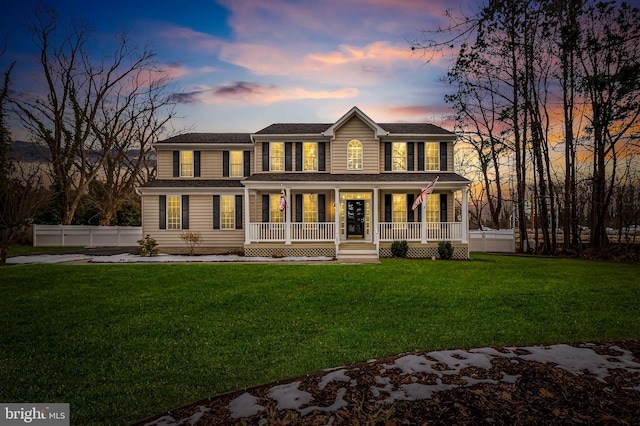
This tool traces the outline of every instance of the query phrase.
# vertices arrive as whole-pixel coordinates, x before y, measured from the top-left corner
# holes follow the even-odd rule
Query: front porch
[[[244,248],[246,256],[286,257],[290,256],[333,257],[343,260],[348,259],[361,259],[385,257],[392,257],[391,244],[395,241],[406,240],[409,244],[408,258],[438,258],[437,246],[440,241],[450,241],[454,247],[454,259],[468,259],[468,244],[466,240],[466,231],[461,222],[432,222],[420,223],[412,222],[390,223],[379,223],[375,228],[372,241],[361,238],[345,238],[336,233],[336,226],[335,222],[313,223],[261,223],[250,223],[247,230],[248,238]]]
[[[348,238],[341,238],[336,232],[336,226],[335,222],[309,223],[261,223],[250,223],[248,227],[248,236],[247,243],[274,242],[283,242],[288,245],[297,242],[334,242],[338,244],[344,242],[357,243],[358,239]],[[468,242],[461,222],[395,222],[387,223],[383,222],[378,224],[377,228],[373,236],[373,243],[402,240],[409,242],[419,242],[423,244],[442,241],[459,242]]]

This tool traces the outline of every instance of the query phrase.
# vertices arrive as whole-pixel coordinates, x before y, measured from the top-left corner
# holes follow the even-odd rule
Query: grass
[[[0,268],[1,296],[0,301],[0,400],[10,402],[70,402],[73,424],[121,424],[222,392],[314,372],[323,369],[412,350],[640,338],[640,266],[562,259],[539,259],[510,256],[474,255],[474,262],[454,262],[383,259],[381,265],[310,264],[306,265],[262,264],[25,265]]]

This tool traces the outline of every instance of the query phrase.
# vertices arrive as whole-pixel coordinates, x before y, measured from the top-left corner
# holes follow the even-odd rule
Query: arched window
[[[357,140],[353,140],[349,142],[347,149],[347,170],[362,170],[363,166],[363,152],[362,143]]]

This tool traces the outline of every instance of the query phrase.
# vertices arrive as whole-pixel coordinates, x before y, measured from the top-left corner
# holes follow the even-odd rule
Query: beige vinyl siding
[[[213,230],[213,194],[209,195],[189,195],[189,231],[200,233],[202,240],[200,248],[226,248],[230,250],[243,248],[245,234],[244,223],[243,229],[225,230]],[[143,236],[148,234],[158,242],[159,250],[168,249],[176,249],[180,250],[188,248],[180,236],[183,230],[175,230],[159,229],[159,196],[143,196]]]
[[[379,173],[379,162],[378,158],[379,144],[375,139],[373,130],[357,117],[353,117],[337,130],[335,139],[331,144],[331,168],[326,168],[333,173]],[[350,141],[355,139],[362,143],[363,149],[363,170],[347,170],[347,146]]]
[[[454,171],[454,146],[453,142],[447,142],[447,170],[450,171]]]
[[[173,178],[173,150],[163,150],[157,149],[157,179],[169,179]]]
[[[222,151],[215,150],[217,151],[201,151],[201,168],[200,170],[202,179],[220,179],[222,176],[222,155]]]

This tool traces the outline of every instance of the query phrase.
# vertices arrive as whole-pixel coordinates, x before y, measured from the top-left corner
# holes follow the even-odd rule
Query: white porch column
[[[468,243],[469,226],[468,215],[468,189],[466,186],[462,191],[462,213],[461,211],[462,223],[461,225],[462,229],[462,243]]]
[[[285,214],[285,245],[290,245],[291,243],[291,199],[290,188],[284,188],[285,192],[286,203]]]
[[[339,247],[340,241],[340,219],[341,221],[340,212],[340,188],[335,187],[334,190],[334,228],[335,226],[334,233],[335,243],[336,257],[338,254]]]
[[[251,222],[250,224],[250,207],[249,194],[249,190],[246,186],[244,189],[244,217],[245,239],[245,245],[250,243]]]
[[[426,244],[428,243],[427,238],[427,226],[426,215],[426,198],[430,195],[425,195],[425,200],[421,203],[420,207],[421,215],[421,244]]]
[[[373,190],[373,201],[372,210],[373,208],[372,223],[373,241],[376,246],[377,251],[379,252],[379,230],[380,232],[379,223],[379,188],[375,187]]]

